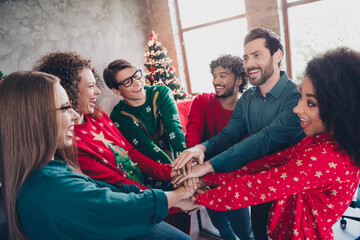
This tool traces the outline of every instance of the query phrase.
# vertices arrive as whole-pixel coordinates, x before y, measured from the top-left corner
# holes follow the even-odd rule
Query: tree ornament
[[[149,35],[152,39],[152,41],[156,41],[154,42],[158,41],[157,35],[159,34],[155,33],[152,29],[152,33],[153,34]]]

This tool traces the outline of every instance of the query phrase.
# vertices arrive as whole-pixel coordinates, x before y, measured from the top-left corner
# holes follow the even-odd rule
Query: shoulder
[[[194,99],[194,101],[207,103],[214,100],[215,98],[215,94],[213,93],[203,93],[196,95],[196,97]]]
[[[155,86],[147,86],[145,87],[146,91],[146,102],[152,102],[155,97],[157,98],[157,101],[164,101],[162,100],[168,101],[169,97],[171,100],[171,98],[173,99],[172,91],[167,87],[163,85],[157,85]]]
[[[328,163],[331,159],[332,160],[343,162],[345,160],[350,162],[350,158],[346,155],[344,151],[341,150],[338,145],[334,140],[332,135],[330,134],[325,133],[320,135],[306,137],[302,142],[310,141],[305,151],[314,160],[316,157],[317,161],[321,159]]]
[[[121,100],[120,101],[120,102],[114,106],[114,107],[110,114],[110,119],[114,121],[114,123],[117,119],[122,118],[123,114],[122,115],[121,111],[126,110],[128,105],[126,104]]]
[[[256,87],[251,87],[248,89],[243,93],[241,95],[239,99],[239,101],[243,101],[250,98],[254,95],[256,91]]]
[[[98,127],[101,126],[103,126],[103,124],[108,125],[110,124],[111,126],[112,121],[109,117],[105,112],[100,112],[100,114],[98,116],[94,117],[89,115],[85,115],[87,122],[88,125],[94,125]]]
[[[67,166],[63,165],[63,163],[58,163],[61,161],[54,161],[56,165],[46,166],[34,172],[28,176],[24,183],[24,189],[23,194],[26,194],[29,189],[32,193],[36,189],[54,189],[52,188],[58,189],[64,187],[64,183],[69,184],[73,182],[71,179],[79,177],[84,181],[88,177],[79,175],[71,171]]]
[[[152,95],[156,93],[156,92],[163,93],[167,93],[172,91],[167,87],[163,85],[157,85],[155,86],[147,86],[145,87],[146,91],[152,94]]]

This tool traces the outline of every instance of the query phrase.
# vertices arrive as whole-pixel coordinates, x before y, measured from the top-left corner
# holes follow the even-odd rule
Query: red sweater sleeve
[[[231,210],[262,203],[277,199],[302,191],[311,191],[331,183],[330,179],[337,170],[331,169],[335,161],[339,164],[343,161],[342,157],[332,151],[332,147],[324,146],[319,146],[306,149],[301,151],[301,154],[289,158],[285,164],[277,167],[273,167],[269,170],[259,172],[255,174],[249,174],[241,176],[232,176],[230,182],[227,178],[228,174],[224,173],[217,176],[218,180],[225,184],[198,196],[196,202],[212,209],[220,211]],[[281,156],[276,157],[276,155],[272,158],[280,162]]]
[[[116,184],[132,184],[140,187],[140,189],[145,189],[147,188],[138,183],[127,178],[127,175],[119,169],[110,166],[110,168],[101,163],[97,161],[92,157],[90,155],[79,150],[78,153],[78,157],[83,173],[97,180],[99,180],[105,182]]]
[[[137,165],[141,172],[146,175],[162,181],[170,181],[171,179],[171,174],[172,166],[168,164],[163,164],[156,162],[156,161],[149,158],[134,148],[133,149],[130,154],[131,158],[134,163],[137,163]]]
[[[153,178],[164,181],[170,181],[171,179],[171,174],[172,166],[168,164],[163,164],[151,159],[145,155],[140,152],[134,147],[124,138],[123,140],[125,144],[129,156],[132,162],[136,163],[141,172],[146,175]]]
[[[291,153],[296,150],[300,143],[298,143],[292,147],[264,157],[251,162],[245,166],[239,169],[232,172],[226,173],[212,173],[208,174],[203,177],[205,183],[209,186],[219,186],[225,184],[224,179],[228,182],[232,181],[241,176],[248,174],[254,174],[258,173],[262,171],[266,171],[273,167],[283,165],[287,160],[288,156],[291,156]]]

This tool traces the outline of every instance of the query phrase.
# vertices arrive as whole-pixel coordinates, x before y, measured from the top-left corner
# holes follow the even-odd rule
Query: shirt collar
[[[281,77],[277,83],[275,85],[266,95],[267,97],[269,94],[277,98],[279,98],[280,97],[282,92],[285,87],[287,82],[289,81],[288,78],[288,77],[285,71],[280,71],[280,75]],[[256,87],[256,93],[262,95],[260,91],[259,87]]]

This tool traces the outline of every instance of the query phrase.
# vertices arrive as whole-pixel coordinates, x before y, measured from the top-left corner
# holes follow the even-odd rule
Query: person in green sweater
[[[179,116],[177,106],[170,89],[165,86],[144,86],[144,82],[142,79],[142,71],[132,63],[123,59],[119,59],[110,63],[103,71],[103,77],[106,84],[116,95],[120,95],[122,98],[112,111],[110,117],[114,124],[130,143],[142,153],[153,160],[163,164],[172,164],[172,160],[179,156],[186,147],[185,137],[180,124]],[[178,213],[174,215],[174,225],[188,234],[190,230],[190,220],[189,216],[182,213]],[[161,181],[145,176],[145,183],[148,188],[159,188],[165,190],[170,190],[174,188],[169,181]]]
[[[187,191],[183,188],[168,192],[156,189],[148,189],[141,191],[137,185],[115,185],[97,181],[81,173],[77,164],[66,159],[77,159],[69,151],[73,143],[74,131],[74,125],[79,115],[73,110],[68,97],[58,78],[49,74],[38,72],[16,72],[11,74],[0,83],[0,162],[0,178],[7,222],[7,231],[9,240],[36,239],[167,239],[177,239],[190,240],[189,236],[162,221],[168,213],[168,208],[178,207],[184,210],[192,210],[199,207],[187,199],[194,193]],[[67,154],[57,154],[58,150]]]

